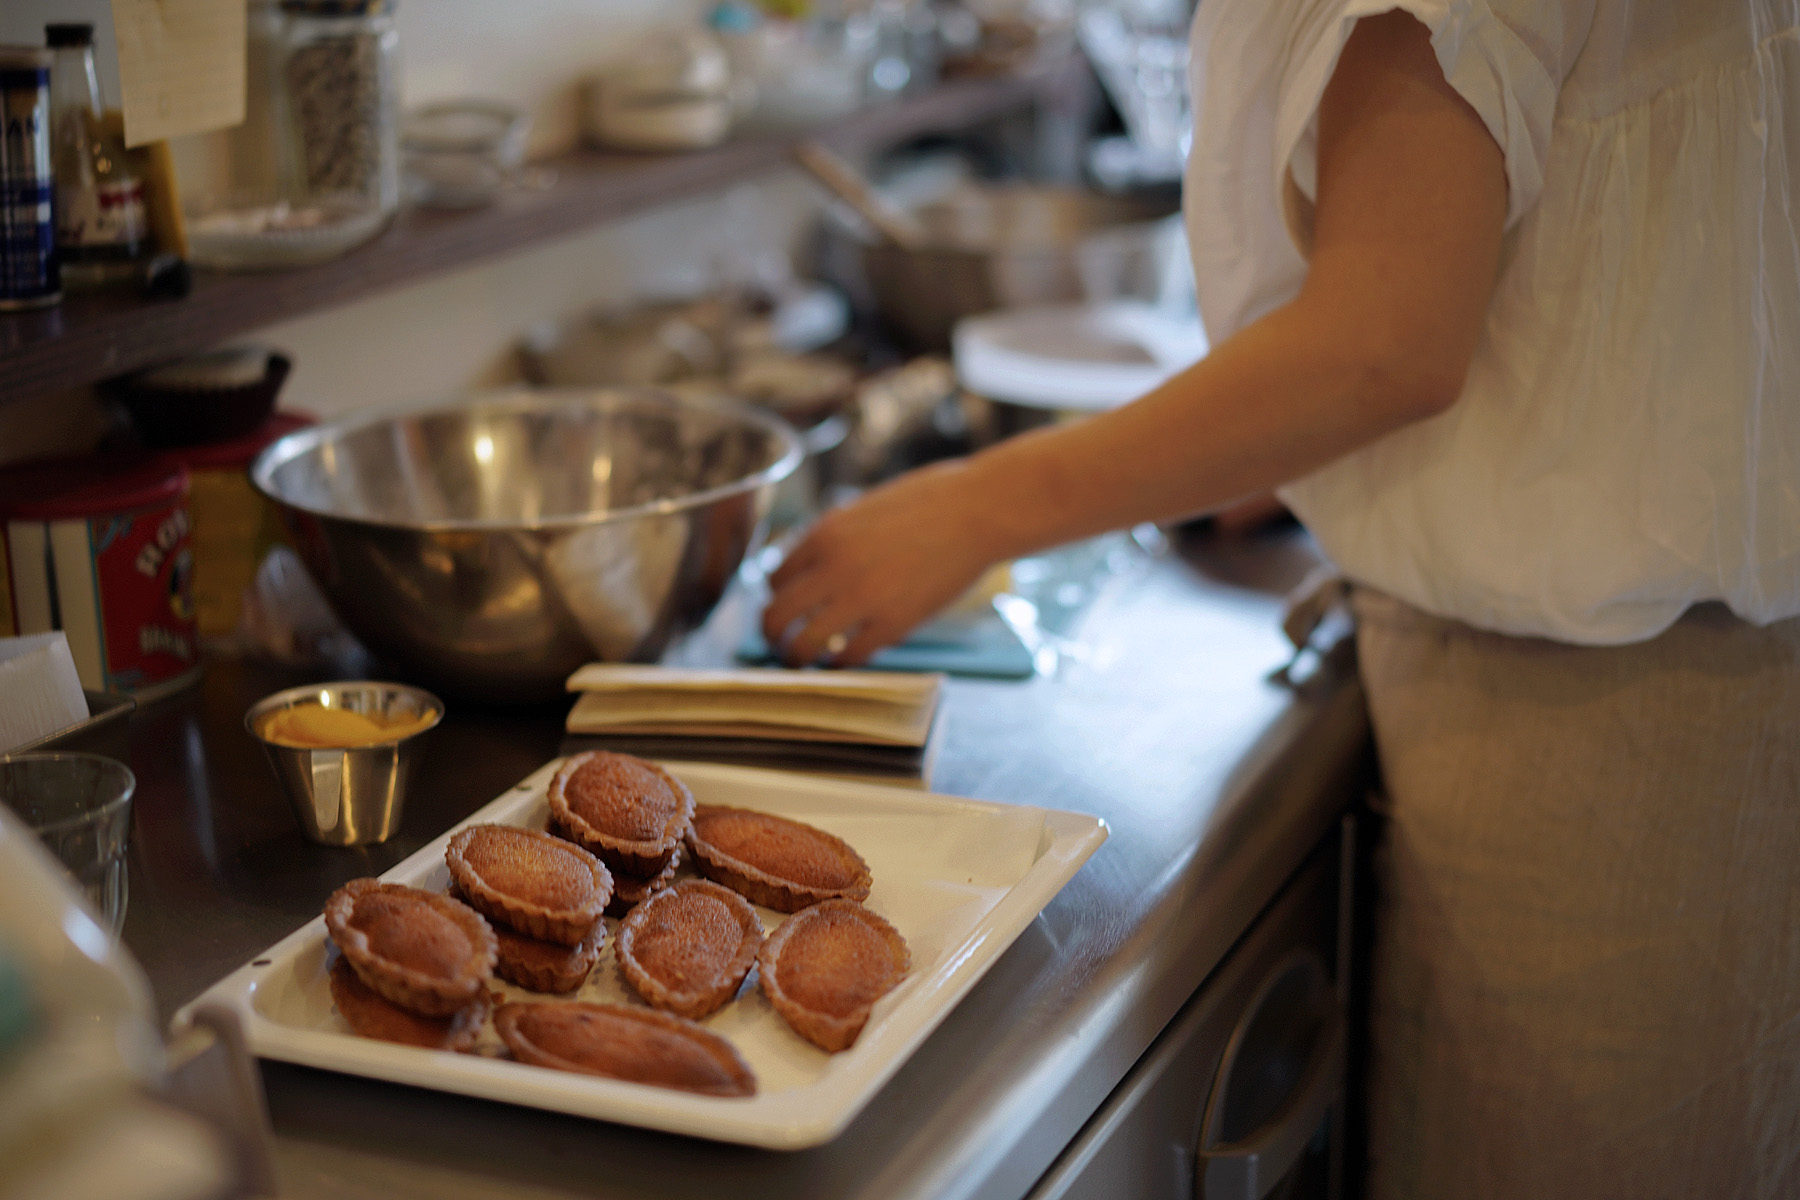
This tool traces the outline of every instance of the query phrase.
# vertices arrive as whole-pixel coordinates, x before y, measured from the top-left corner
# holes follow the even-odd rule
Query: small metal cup
[[[62,863],[81,888],[105,927],[116,937],[123,925],[128,895],[126,852],[130,823],[130,802],[136,786],[135,775],[122,763],[95,753],[25,753],[0,758],[0,799],[14,810]]]
[[[287,689],[264,698],[245,712],[245,728],[261,743],[305,836],[324,845],[345,846],[387,841],[400,827],[403,800],[422,737],[441,720],[445,707],[437,697],[421,689],[401,684],[361,681],[342,681]],[[263,738],[257,726],[269,713],[309,703],[390,718],[432,717],[425,728],[390,742],[347,748],[311,749],[282,745]]]

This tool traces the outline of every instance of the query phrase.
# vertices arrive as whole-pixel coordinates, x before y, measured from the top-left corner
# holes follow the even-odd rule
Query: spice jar
[[[149,242],[142,181],[133,173],[122,138],[107,127],[94,54],[92,23],[57,23],[46,26],[47,41],[55,56],[51,76],[51,146],[56,183],[55,206],[57,253],[65,284],[90,285],[136,278],[138,263],[149,254]]]
[[[295,182],[304,199],[313,201],[353,201],[386,214],[395,211],[400,201],[398,36],[391,0],[280,0],[286,23],[282,82],[295,166]]]
[[[55,251],[53,204],[54,181],[50,132],[50,52],[33,47],[0,45],[0,158],[0,312],[51,305],[61,298],[60,270]]]

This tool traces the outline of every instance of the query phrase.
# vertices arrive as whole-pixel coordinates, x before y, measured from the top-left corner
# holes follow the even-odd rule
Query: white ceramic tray
[[[875,881],[867,905],[893,923],[910,944],[913,968],[905,981],[879,1003],[855,1045],[830,1056],[792,1033],[753,982],[706,1025],[736,1044],[759,1078],[759,1094],[745,1099],[715,1098],[542,1068],[507,1060],[490,1024],[474,1054],[432,1051],[355,1037],[332,1007],[326,980],[330,952],[322,920],[317,918],[222,980],[175,1016],[178,1026],[200,1004],[223,1004],[237,1011],[253,1052],[261,1057],[723,1141],[790,1149],[822,1144],[840,1133],[1105,839],[1108,828],[1097,818],[1062,811],[989,803],[898,788],[733,766],[669,763],[702,803],[735,805],[797,818],[842,836],[868,860]],[[558,763],[552,762],[463,822],[544,826],[548,812],[545,788]],[[386,880],[439,891],[448,886],[443,850],[454,828],[382,876]],[[621,979],[608,939],[607,951],[575,999],[637,1003]],[[495,982],[511,999],[554,999]],[[770,933],[783,915],[759,909]]]

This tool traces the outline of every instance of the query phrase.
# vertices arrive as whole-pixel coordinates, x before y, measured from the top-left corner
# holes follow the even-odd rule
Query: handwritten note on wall
[[[244,0],[112,0],[127,146],[236,125],[244,120],[245,106],[246,7]]]

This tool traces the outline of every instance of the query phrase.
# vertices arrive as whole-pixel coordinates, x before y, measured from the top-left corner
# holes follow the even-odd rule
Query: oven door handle
[[[1263,1200],[1292,1169],[1342,1093],[1346,1056],[1346,1022],[1327,983],[1323,995],[1331,999],[1305,1067],[1286,1099],[1262,1126],[1247,1136],[1231,1142],[1220,1141],[1231,1074],[1246,1032],[1268,995],[1291,971],[1312,969],[1324,974],[1315,954],[1302,949],[1284,960],[1269,975],[1228,1044],[1207,1105],[1196,1161],[1196,1195],[1207,1200]]]

